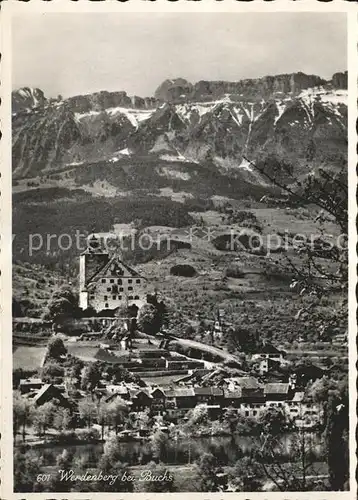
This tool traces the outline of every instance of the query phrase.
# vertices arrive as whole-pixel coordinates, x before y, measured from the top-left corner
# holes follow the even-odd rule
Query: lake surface
[[[180,465],[194,462],[205,453],[213,453],[219,458],[223,465],[233,465],[241,456],[249,455],[255,445],[261,442],[257,437],[236,435],[232,437],[210,437],[178,439],[169,441],[168,445],[163,447],[161,454],[161,461],[169,465]],[[32,449],[31,453],[35,457],[42,458],[44,466],[56,466],[56,458],[65,449],[73,453],[75,458],[85,461],[87,467],[96,467],[99,459],[103,452],[104,445],[100,443],[95,444],[73,445],[55,445]],[[120,461],[132,466],[149,462],[152,458],[150,442],[121,442],[120,453]],[[317,460],[324,456],[324,443],[319,435],[312,433],[306,433],[305,437],[308,449],[314,453]],[[293,434],[282,435],[280,449],[285,453],[289,454],[295,440]]]

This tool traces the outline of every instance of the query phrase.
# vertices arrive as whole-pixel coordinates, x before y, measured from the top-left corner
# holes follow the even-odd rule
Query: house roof
[[[158,387],[154,388],[153,389],[151,392],[152,397],[154,396],[152,395],[159,391],[161,394],[165,396],[165,394],[164,390]]]
[[[32,399],[37,402],[51,387],[55,387],[51,384],[45,384],[38,392],[34,398]]]
[[[145,278],[132,268],[126,264],[121,260],[120,260],[118,256],[113,256],[108,262],[104,264],[102,268],[101,268],[92,276],[87,284],[87,288],[94,284],[100,279],[104,277],[138,277],[145,279]],[[123,270],[124,269],[127,274],[121,274],[115,271],[115,268]]]
[[[270,343],[266,343],[260,348],[258,353],[265,354],[280,354],[284,352],[280,350]]]
[[[304,398],[304,392],[295,392],[294,397],[293,395],[292,401],[299,402],[301,402]]]
[[[134,390],[130,390],[130,394],[132,398],[136,398],[143,394],[147,397],[151,399],[152,399],[152,397],[146,390],[142,389],[138,389]]]
[[[177,398],[184,397],[191,397],[195,395],[194,390],[193,388],[174,388],[176,389],[166,391],[166,396],[169,397],[179,397]]]
[[[287,394],[289,391],[290,385],[287,383],[269,383],[265,385],[264,390],[264,394]]]
[[[238,399],[242,397],[242,392],[240,387],[234,391],[224,390],[224,397],[228,399]]]
[[[212,388],[210,387],[195,387],[194,390],[194,394],[197,395],[206,395],[211,396],[212,394]]]
[[[42,380],[39,378],[29,378],[27,379],[21,379],[20,381],[20,385],[27,385],[38,384],[42,384]]]
[[[259,384],[258,380],[252,377],[232,377],[234,378],[226,379],[233,384],[238,386],[242,389],[256,389],[260,388],[260,384]]]

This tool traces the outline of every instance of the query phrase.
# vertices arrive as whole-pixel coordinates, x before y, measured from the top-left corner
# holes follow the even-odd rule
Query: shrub
[[[245,274],[239,266],[235,264],[232,264],[226,268],[224,272],[226,277],[237,278],[235,279],[241,278],[245,276]]]
[[[177,264],[179,265],[172,266],[170,270],[171,275],[186,277],[193,277],[196,275],[196,271],[194,267],[188,264]]]

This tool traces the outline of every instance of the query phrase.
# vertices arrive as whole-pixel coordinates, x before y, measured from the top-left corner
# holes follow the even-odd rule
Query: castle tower
[[[109,262],[109,254],[102,248],[100,239],[93,234],[88,237],[87,243],[89,247],[80,255],[79,278],[79,307],[84,310],[88,308],[88,292],[86,287],[91,278]]]

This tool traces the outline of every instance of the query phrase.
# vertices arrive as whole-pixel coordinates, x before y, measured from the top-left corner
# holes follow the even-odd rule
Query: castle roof
[[[145,278],[132,268],[123,262],[118,256],[114,256],[97,271],[91,278],[87,285],[89,287],[94,284],[98,282],[98,280],[103,278],[124,277],[139,277],[145,280]]]

